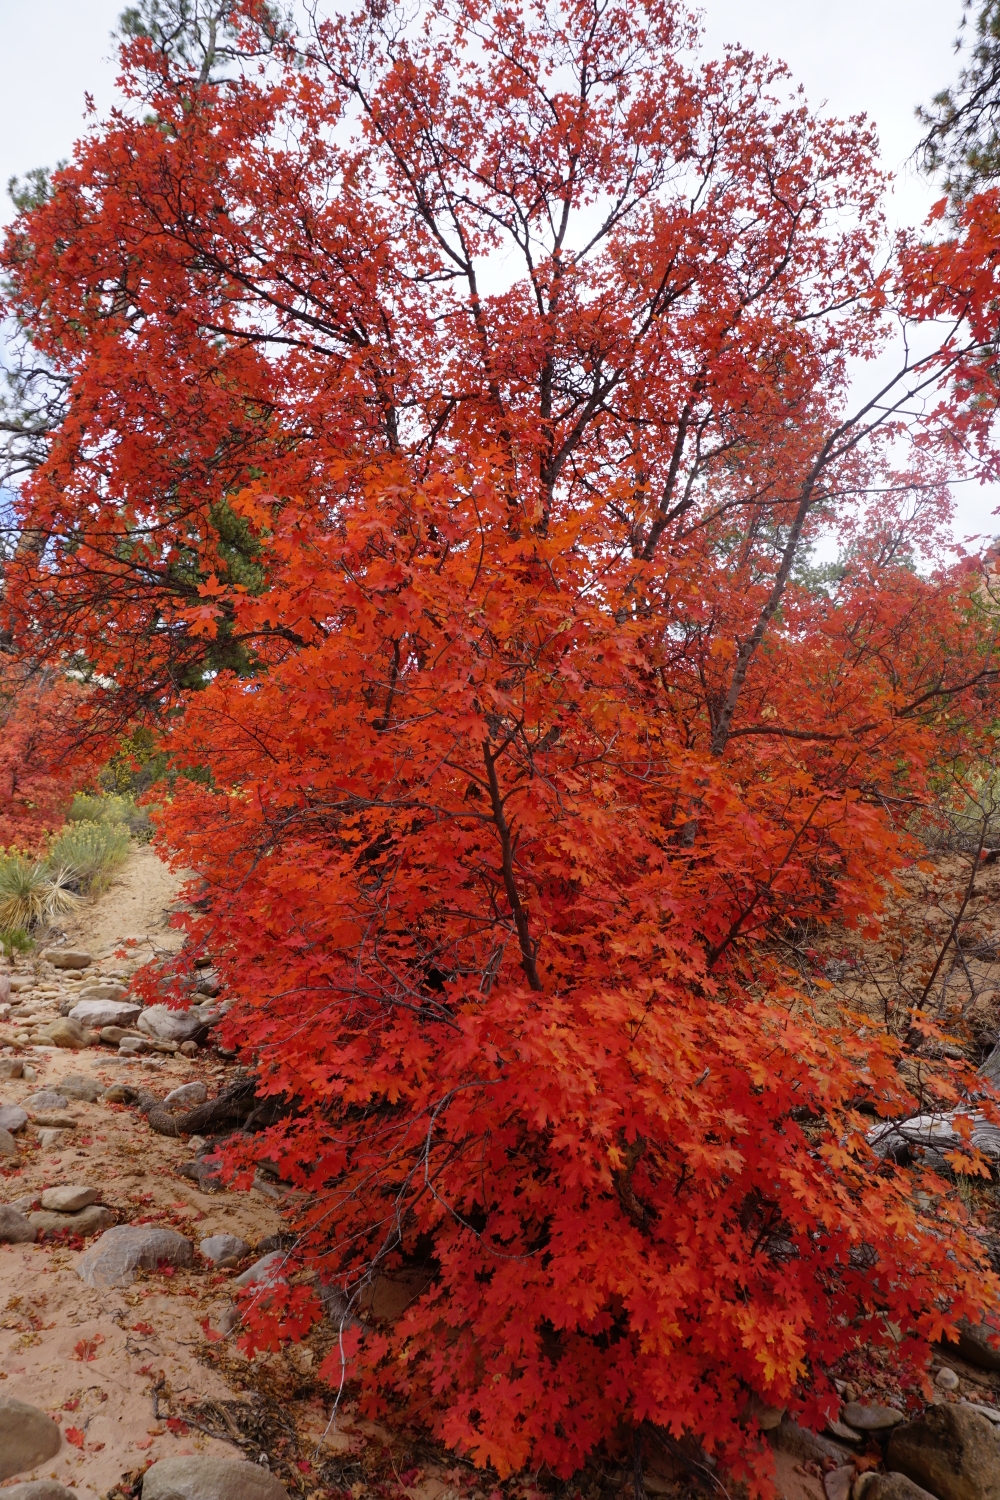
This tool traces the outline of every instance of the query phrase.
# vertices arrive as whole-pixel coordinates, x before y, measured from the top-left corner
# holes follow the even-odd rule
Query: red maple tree
[[[164,812],[161,840],[199,880],[192,939],[210,946],[239,1002],[226,1024],[266,1095],[294,1103],[253,1146],[307,1193],[298,1251],[341,1300],[345,1343],[324,1367],[336,1387],[349,1351],[371,1408],[405,1408],[481,1464],[572,1471],[594,1447],[651,1423],[767,1489],[769,1455],[747,1406],[754,1395],[818,1421],[835,1401],[826,1371],[857,1340],[900,1339],[899,1359],[921,1365],[929,1341],[998,1299],[997,1284],[961,1208],[931,1223],[906,1172],[874,1158],[864,1139],[872,1116],[916,1109],[900,1060],[917,1052],[938,1106],[966,1098],[962,1070],[922,1057],[936,1028],[915,1011],[901,1040],[819,1022],[783,959],[783,939],[811,923],[871,928],[937,773],[993,744],[997,628],[975,564],[936,562],[957,454],[988,450],[993,386],[982,354],[991,295],[965,238],[884,247],[873,143],[864,123],[817,120],[775,67],[740,51],[698,66],[692,25],[673,3],[523,5],[437,0],[413,23],[380,6],[291,38],[254,4],[233,5],[225,77],[139,37],[123,50],[124,85],[140,105],[96,129],[6,241],[12,307],[73,385],[67,416],[24,494],[25,519],[50,545],[12,571],[8,605],[50,651],[82,651],[101,673],[93,712],[159,714],[175,764],[201,767]],[[883,357],[895,326],[948,315],[946,334],[851,408],[850,363]],[[294,1337],[320,1309],[308,1287],[257,1299],[257,1342]],[[405,1313],[347,1335],[384,1277],[410,1288]],[[812,544],[832,530],[847,547],[844,573],[825,582],[807,566]]]

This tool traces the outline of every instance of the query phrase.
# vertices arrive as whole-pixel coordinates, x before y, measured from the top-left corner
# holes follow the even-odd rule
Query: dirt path
[[[185,1434],[154,1419],[150,1389],[159,1380],[181,1402],[240,1399],[220,1373],[202,1356],[220,1341],[210,1336],[231,1305],[226,1285],[237,1271],[217,1269],[196,1254],[192,1271],[141,1273],[132,1286],[103,1291],[87,1288],[75,1270],[83,1245],[46,1240],[35,1244],[0,1244],[0,1393],[42,1408],[60,1424],[65,1438],[57,1456],[34,1471],[19,1473],[10,1483],[52,1476],[85,1496],[106,1493],[127,1472],[156,1457],[199,1452],[239,1457],[233,1446],[189,1429]],[[94,1188],[119,1222],[176,1228],[196,1244],[212,1233],[229,1232],[255,1246],[280,1227],[274,1202],[260,1190],[206,1194],[177,1171],[193,1154],[187,1143],[154,1134],[137,1114],[119,1104],[68,1100],[77,1125],[53,1146],[44,1147],[31,1123],[17,1134],[18,1159],[0,1158],[0,1199],[27,1211],[50,1185],[78,1184]],[[125,981],[156,950],[177,949],[182,939],[167,926],[178,883],[149,849],[135,851],[112,888],[65,926],[65,945],[85,949],[94,956],[85,978],[119,976]],[[24,1078],[0,1078],[0,1104],[20,1105],[40,1088],[58,1091],[61,1078],[80,1075],[102,1086],[140,1080],[160,1095],[183,1083],[203,1080],[214,1096],[230,1068],[211,1046],[190,1059],[179,1055],[123,1062],[111,1048],[2,1047],[0,1056],[24,1061]],[[60,998],[81,985],[34,955],[4,969],[18,984],[15,1017],[0,1024],[0,1044],[23,1029],[25,1012],[47,1019],[56,1014]],[[124,960],[115,954],[129,940],[137,940]]]

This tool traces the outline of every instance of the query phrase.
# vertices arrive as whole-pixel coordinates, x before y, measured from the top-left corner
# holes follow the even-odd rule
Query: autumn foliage
[[[5,249],[13,301],[41,350],[74,380],[67,416],[24,496],[25,520],[51,544],[10,572],[9,619],[52,653],[82,652],[101,673],[93,714],[156,717],[182,780],[161,822],[161,844],[198,877],[191,937],[218,957],[238,1003],[227,1024],[264,1091],[292,1106],[248,1149],[305,1190],[299,1251],[342,1308],[343,1343],[323,1371],[337,1388],[347,1357],[372,1409],[404,1410],[482,1464],[572,1472],[592,1450],[648,1423],[766,1488],[770,1455],[747,1408],[752,1394],[818,1423],[834,1403],[827,1369],[859,1340],[901,1339],[897,1358],[920,1368],[930,1340],[997,1301],[999,1287],[959,1206],[939,1213],[941,1181],[875,1160],[864,1139],[873,1119],[967,1098],[961,1067],[934,1061],[935,1026],[916,1011],[899,1040],[819,1023],[785,963],[785,942],[815,923],[870,930],[938,774],[991,746],[996,714],[996,620],[976,563],[940,561],[949,475],[962,454],[989,461],[990,367],[981,357],[993,283],[971,277],[967,239],[884,246],[880,183],[866,126],[813,118],[778,70],[740,51],[700,66],[688,20],[671,4],[542,7],[438,0],[412,26],[378,7],[289,39],[250,3],[233,11],[238,62],[207,82],[141,37],[122,56],[134,108],[93,129],[45,203],[16,223]],[[896,321],[941,321],[941,339],[851,410],[848,366],[884,352]],[[311,1290],[255,1298],[255,1341],[292,1336],[321,1311]],[[847,550],[844,574],[825,582],[808,566],[812,544],[832,531]],[[412,1294],[395,1322],[371,1314],[373,1287],[389,1278]]]
[[[15,663],[0,656],[0,849],[10,846],[30,850],[42,845],[46,835],[62,826],[74,786],[85,780],[97,767],[99,752],[82,729],[82,690],[60,673],[51,671],[25,679]]]

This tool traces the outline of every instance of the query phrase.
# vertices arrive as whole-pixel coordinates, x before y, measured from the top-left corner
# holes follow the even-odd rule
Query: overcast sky
[[[879,129],[885,166],[898,175],[892,217],[901,223],[919,223],[936,195],[907,162],[921,134],[913,111],[954,78],[958,65],[952,49],[961,17],[961,0],[743,0],[709,0],[704,9],[707,48],[716,53],[729,41],[786,61],[814,108],[823,105],[838,117],[867,112]],[[93,94],[100,112],[112,102],[115,68],[110,34],[124,0],[0,0],[0,184],[34,166],[49,165],[67,154],[82,125],[85,90]],[[989,514],[997,499],[977,492],[960,496],[960,531],[1000,529]],[[9,205],[4,197],[0,219],[9,218]]]

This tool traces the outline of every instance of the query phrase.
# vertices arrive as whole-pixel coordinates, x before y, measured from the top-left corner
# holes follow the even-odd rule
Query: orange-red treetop
[[[136,107],[93,129],[43,205],[17,222],[6,243],[12,302],[45,355],[73,380],[66,417],[25,496],[26,520],[52,540],[9,574],[11,626],[38,649],[83,652],[115,686],[92,694],[96,711],[159,715],[177,764],[205,768],[201,783],[179,783],[161,837],[202,883],[192,933],[217,953],[240,1003],[230,1025],[268,1090],[296,1100],[296,1115],[272,1126],[265,1152],[310,1193],[302,1251],[360,1304],[371,1278],[407,1265],[421,1293],[396,1325],[366,1331],[356,1367],[372,1405],[399,1403],[482,1463],[572,1470],[592,1448],[645,1421],[695,1437],[737,1471],[766,1475],[769,1451],[738,1425],[750,1390],[816,1419],[833,1400],[825,1369],[858,1340],[902,1330],[901,1359],[921,1363],[928,1339],[997,1295],[965,1211],[924,1223],[907,1173],[872,1161],[858,1101],[891,1115],[915,1107],[897,1064],[934,1035],[933,1016],[909,1016],[903,1042],[817,1026],[781,956],[802,923],[871,924],[933,777],[993,746],[996,619],[978,567],[934,562],[957,464],[990,461],[991,204],[982,200],[956,242],[883,244],[878,174],[866,125],[815,119],[778,70],[740,51],[700,66],[685,16],[673,6],[428,4],[414,24],[375,8],[276,40],[252,5],[237,8],[242,53],[205,82],[141,39],[124,51],[124,79]],[[301,1287],[257,1309],[256,1340],[290,1336],[314,1314]],[[826,529],[846,542],[847,571],[824,586],[807,568],[809,545]],[[899,320],[936,328],[930,351],[889,368]],[[962,1098],[963,1079],[926,1065],[934,1101]],[[866,360],[875,396],[850,408],[849,374]]]

